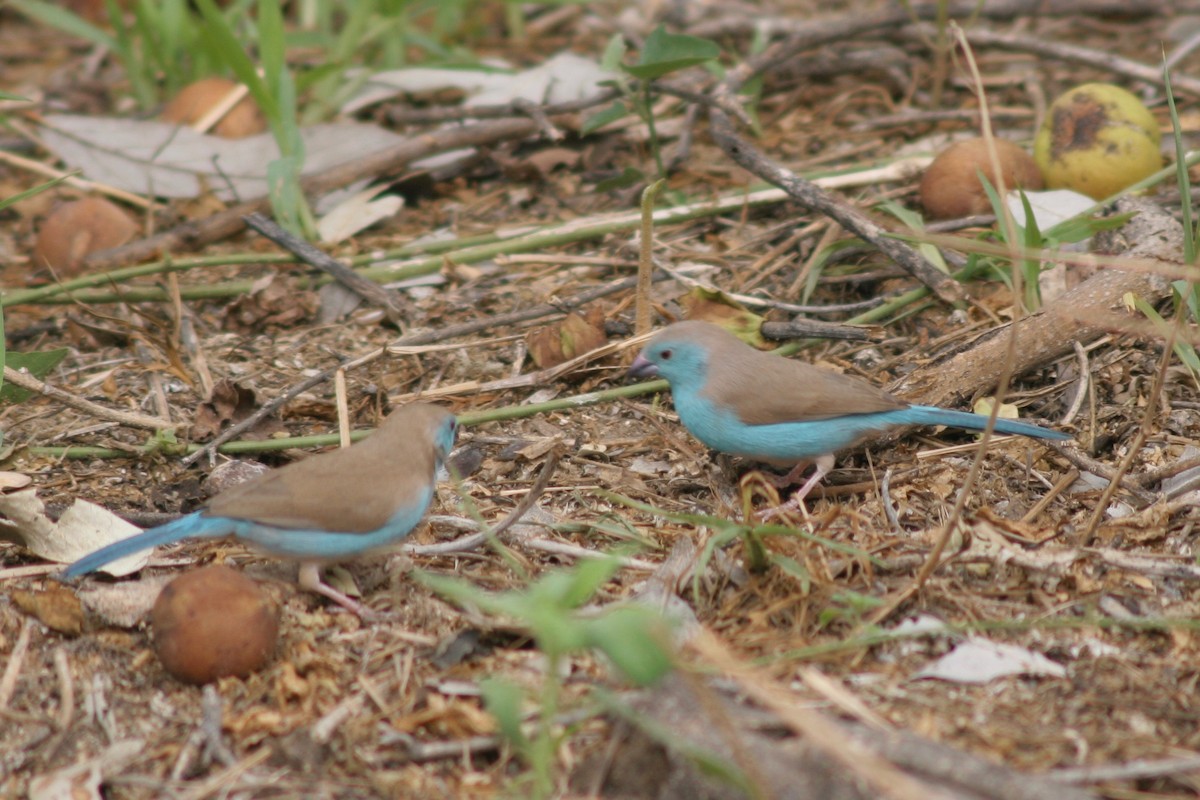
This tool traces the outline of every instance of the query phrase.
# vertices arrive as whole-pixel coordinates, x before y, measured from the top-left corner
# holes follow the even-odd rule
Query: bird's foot
[[[798,492],[786,502],[760,511],[757,515],[759,520],[763,522],[768,522],[779,517],[798,511],[802,517],[806,525],[810,523],[810,517],[803,499]]]
[[[777,489],[782,489],[801,483],[803,472],[814,462],[806,460],[798,463],[784,475],[779,475],[763,469],[761,473],[768,482]]]
[[[374,611],[324,582],[320,575],[320,565],[315,563],[303,563],[300,567],[298,582],[301,588],[326,597],[347,610],[357,615],[363,622],[372,622],[379,620],[379,615]]]
[[[759,513],[759,519],[765,522],[788,513],[799,511],[807,525],[811,521],[806,507],[803,501],[808,494],[820,481],[828,470],[822,468],[822,463],[818,461],[814,473],[793,495],[787,502]]]

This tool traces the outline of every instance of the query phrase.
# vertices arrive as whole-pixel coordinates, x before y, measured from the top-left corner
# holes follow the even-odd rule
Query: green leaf
[[[611,106],[592,115],[584,120],[581,126],[581,135],[585,136],[606,125],[616,121],[628,115],[630,111],[626,104],[620,100],[615,100]]]
[[[521,726],[522,715],[521,711],[522,691],[517,685],[503,678],[491,677],[481,680],[479,685],[486,709],[496,719],[500,732],[518,751],[526,752],[530,744]]]
[[[924,220],[920,214],[891,199],[880,202],[878,207],[882,210],[891,214],[911,229],[919,231],[925,231]],[[942,272],[949,274],[950,270],[940,250],[934,245],[927,243],[918,243],[917,247],[922,256]]]
[[[3,367],[7,364],[6,337],[4,334],[4,323],[3,306],[0,304],[0,396],[2,396],[4,388]],[[3,437],[0,437],[1,442]]]
[[[770,561],[784,572],[797,580],[800,585],[801,595],[806,597],[811,591],[811,574],[809,570],[796,560],[778,553],[771,553],[769,557]]]
[[[1174,345],[1173,350],[1182,363],[1188,368],[1194,378],[1200,377],[1200,356],[1193,345],[1189,342],[1176,339]],[[1161,335],[1166,339],[1170,337],[1170,324],[1142,297],[1134,295],[1132,299],[1134,307],[1161,330]]]
[[[9,5],[25,15],[31,18],[69,34],[86,40],[93,44],[112,50],[119,49],[116,40],[101,29],[56,4],[34,0],[10,0]]]
[[[29,198],[68,180],[78,174],[78,171],[73,171],[67,174],[43,183],[21,192],[15,195],[10,196],[0,200],[0,210]]]
[[[4,365],[15,370],[24,370],[35,377],[41,379],[46,375],[63,360],[69,351],[65,347],[55,350],[30,353],[4,353]],[[0,385],[0,402],[13,403],[20,403],[27,399],[32,393],[19,387],[10,384]]]
[[[622,173],[618,176],[600,181],[596,186],[596,192],[605,192],[628,187],[634,185],[646,177],[642,171],[632,167],[625,167]]]
[[[615,33],[610,39],[605,48],[600,64],[603,69],[609,72],[616,72],[622,65],[622,61],[627,49],[624,37],[621,33]]]
[[[648,607],[624,605],[606,610],[600,617],[585,621],[586,639],[589,645],[602,651],[627,679],[640,686],[647,686],[657,682],[673,668],[673,661],[667,645],[669,640],[664,619]]]
[[[625,71],[641,80],[651,80],[682,69],[699,64],[719,56],[721,50],[715,43],[707,39],[685,35],[667,33],[664,26],[660,25],[647,38],[636,65],[624,67]]]
[[[619,560],[611,555],[598,558],[591,558],[582,560],[570,570],[553,572],[540,579],[534,586],[530,593],[564,610],[577,608],[589,600],[601,586],[609,580],[621,566]]]

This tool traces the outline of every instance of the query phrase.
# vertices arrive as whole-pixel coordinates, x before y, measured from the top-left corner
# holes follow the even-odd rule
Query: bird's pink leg
[[[792,496],[787,502],[759,513],[760,519],[766,521],[788,512],[800,511],[807,520],[808,514],[803,502],[807,495],[832,469],[835,463],[833,454],[825,454],[812,461],[815,468],[813,473],[808,479]],[[782,479],[781,486],[789,485],[797,480],[801,471],[807,466],[807,462],[796,466]]]
[[[301,588],[321,595],[326,597],[355,614],[365,621],[371,619],[375,616],[374,612],[343,593],[338,591],[323,581],[320,573],[321,565],[317,562],[302,562],[299,569],[298,582]]]

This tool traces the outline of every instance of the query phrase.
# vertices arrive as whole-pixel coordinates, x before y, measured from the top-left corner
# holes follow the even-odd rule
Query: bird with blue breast
[[[628,370],[633,377],[663,377],[670,385],[676,410],[683,424],[697,439],[714,450],[792,469],[784,481],[793,483],[810,463],[816,470],[782,509],[800,509],[803,499],[833,467],[835,453],[897,428],[918,425],[938,425],[982,432],[989,418],[978,414],[906,402],[865,381],[755,349],[716,324],[700,321],[674,322],[650,338]],[[995,421],[994,432],[1051,440],[1068,440],[1071,435],[1030,423],[1000,418]]]
[[[114,560],[147,549],[191,538],[233,537],[267,553],[299,561],[299,586],[328,598],[364,618],[372,612],[322,580],[321,566],[378,550],[404,538],[419,524],[432,500],[438,471],[454,444],[458,422],[449,410],[427,403],[413,403],[393,411],[371,435],[356,444],[283,466],[216,495],[206,508],[102,548],[72,563],[62,575],[70,579],[96,570]]]

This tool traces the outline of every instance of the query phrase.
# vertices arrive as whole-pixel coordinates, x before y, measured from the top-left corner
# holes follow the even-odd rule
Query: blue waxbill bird
[[[793,482],[808,463],[815,464],[815,472],[786,505],[794,509],[834,465],[834,453],[895,428],[916,425],[941,425],[971,430],[984,430],[988,418],[977,414],[929,406],[911,405],[860,379],[756,350],[720,326],[702,321],[685,321],[670,325],[650,338],[628,371],[635,377],[661,376],[669,382],[680,420],[694,436],[711,449],[777,465],[794,467],[785,480]],[[1021,421],[996,419],[994,432],[1066,441],[1070,435]]]
[[[420,522],[433,497],[437,471],[453,446],[458,424],[452,413],[436,405],[415,402],[392,412],[372,435],[354,445],[286,465],[218,494],[204,509],[99,549],[70,565],[63,575],[70,579],[93,571],[114,560],[150,548],[189,538],[235,537],[268,553],[300,561],[299,582],[302,588],[321,594],[363,617],[370,613],[358,603],[322,581],[320,566],[376,550],[401,540]]]

